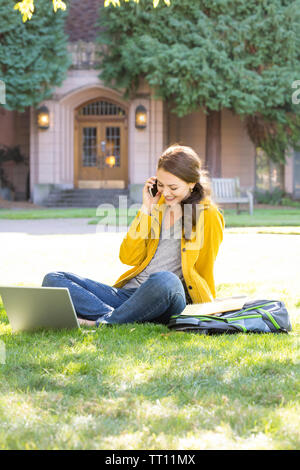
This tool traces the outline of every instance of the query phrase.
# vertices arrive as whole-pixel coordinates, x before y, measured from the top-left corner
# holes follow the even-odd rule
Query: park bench
[[[242,193],[240,186],[239,178],[212,178],[212,195],[215,202],[221,205],[228,204],[236,204],[237,212],[239,215],[240,211],[240,204],[249,204],[249,213],[253,216],[253,194],[249,189],[245,190],[245,194]]]

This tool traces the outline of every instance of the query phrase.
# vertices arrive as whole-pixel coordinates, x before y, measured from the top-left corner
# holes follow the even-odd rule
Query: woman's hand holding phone
[[[151,189],[155,186],[156,182],[156,177],[154,176],[152,177],[151,177],[147,180],[143,189],[143,202],[142,211],[146,213],[150,214],[152,206],[153,205],[157,204],[161,196],[159,189],[154,197],[152,197],[149,191],[149,189]]]

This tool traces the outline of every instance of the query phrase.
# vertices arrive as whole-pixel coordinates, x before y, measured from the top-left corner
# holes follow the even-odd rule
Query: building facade
[[[167,146],[176,142],[193,147],[203,160],[205,155],[206,116],[201,109],[180,119],[169,111],[168,104],[161,100],[154,99],[153,92],[146,82],[141,84],[134,100],[124,101],[122,94],[104,85],[99,78],[97,67],[97,47],[96,42],[98,9],[104,0],[71,0],[65,29],[69,38],[69,51],[72,57],[72,65],[62,86],[55,89],[52,98],[40,104],[49,109],[49,128],[41,131],[37,124],[36,109],[32,108],[23,113],[0,110],[0,144],[10,146],[18,145],[24,155],[28,157],[29,167],[7,163],[5,169],[15,188],[14,199],[31,199],[34,203],[42,205],[47,199],[52,189],[101,188],[129,189],[132,201],[141,202],[142,189],[147,178],[155,174],[158,157]],[[228,110],[222,110],[222,139],[221,147],[222,177],[239,177],[241,186],[245,188],[273,190],[276,186],[282,188],[294,198],[300,198],[300,154],[292,152],[285,165],[269,165],[267,170],[249,137],[242,120]],[[140,105],[146,109],[147,125],[141,129],[136,127],[136,110]]]

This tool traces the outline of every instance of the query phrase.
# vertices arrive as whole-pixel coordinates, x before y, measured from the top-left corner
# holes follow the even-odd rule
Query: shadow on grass
[[[172,397],[172,404],[178,408],[199,404],[224,405],[224,396],[232,403],[239,403],[238,410],[240,406],[254,406],[272,408],[285,401],[293,400],[296,396],[295,382],[299,371],[297,364],[293,362],[294,338],[287,335],[244,335],[212,337],[206,337],[184,333],[170,333],[164,326],[148,325],[120,326],[111,328],[103,327],[95,333],[83,332],[48,332],[28,334],[2,335],[7,348],[7,363],[1,367],[1,375],[4,380],[6,393],[16,391],[28,394],[40,391],[57,393],[62,392],[66,399],[104,400],[117,399],[144,400],[153,403],[163,398]]]

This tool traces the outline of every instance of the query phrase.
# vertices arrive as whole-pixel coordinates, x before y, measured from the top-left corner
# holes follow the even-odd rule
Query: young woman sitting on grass
[[[201,169],[201,160],[192,148],[173,144],[159,158],[156,175],[147,180],[143,189],[143,203],[120,246],[120,261],[134,267],[127,271],[111,286],[67,272],[52,272],[45,276],[42,285],[48,287],[68,287],[80,324],[91,326],[102,324],[117,324],[137,322],[150,322],[167,324],[171,315],[180,314],[188,303],[199,303],[212,301],[215,297],[215,289],[213,269],[218,250],[223,238],[224,222],[223,216],[210,198],[210,188],[207,173]],[[149,188],[153,188],[156,181],[158,193],[153,198],[149,192]]]

